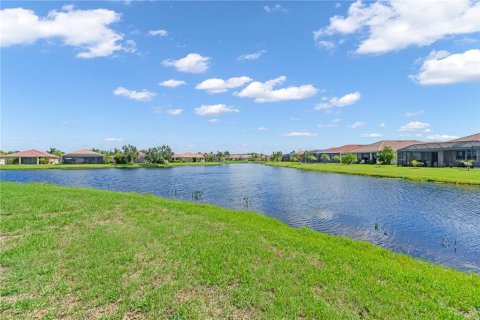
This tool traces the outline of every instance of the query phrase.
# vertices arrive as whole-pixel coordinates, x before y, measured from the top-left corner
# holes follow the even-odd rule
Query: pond
[[[346,236],[354,239],[365,240],[380,246],[455,268],[480,273],[480,188],[415,182],[404,180],[313,172],[253,164],[234,164],[215,166],[193,166],[166,168],[67,170],[46,170],[0,171],[0,179],[21,182],[44,182],[68,186],[146,193],[171,198],[212,203],[227,208],[252,210],[279,219],[292,226],[299,227],[305,226],[326,233]]]

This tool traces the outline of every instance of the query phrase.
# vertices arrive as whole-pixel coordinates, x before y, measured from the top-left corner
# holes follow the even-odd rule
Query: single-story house
[[[316,156],[318,161],[321,162],[336,162],[333,158],[337,155],[341,157],[342,154],[348,153],[352,150],[353,150],[361,147],[365,145],[351,144],[347,144],[349,145],[345,145],[338,147],[331,148],[323,150],[317,150],[309,153]],[[330,158],[327,160],[323,160],[322,158],[323,154],[325,154]]]
[[[359,163],[375,163],[379,152],[386,147],[391,147],[395,153],[400,149],[411,146],[417,144],[422,143],[421,141],[413,140],[382,140],[377,142],[357,148],[348,151],[356,156]],[[391,164],[397,164],[397,158],[393,159]]]
[[[139,153],[138,151],[138,155],[137,157],[133,162],[137,164],[142,164],[146,163],[146,154],[144,152],[140,151]]]
[[[476,134],[446,142],[434,142],[417,144],[402,148],[398,150],[398,164],[404,166],[409,166],[414,159],[420,162],[425,166],[438,167],[452,167],[462,165],[462,161],[472,160],[475,167],[480,167],[480,133]]]
[[[204,153],[199,152],[197,153],[190,153],[174,154],[173,159],[174,161],[193,162],[205,162],[205,157]]]
[[[96,152],[86,149],[82,149],[62,155],[62,163],[65,164],[104,164],[104,156],[100,153]]]
[[[250,154],[233,154],[226,157],[228,160],[239,161],[248,161],[253,160],[253,156]]]
[[[58,164],[60,157],[55,155],[40,151],[32,149],[30,150],[22,151],[9,154],[1,155],[0,158],[3,159],[0,164],[6,164],[6,158],[19,158],[19,164],[40,164],[40,158],[44,158],[49,159],[49,164]]]

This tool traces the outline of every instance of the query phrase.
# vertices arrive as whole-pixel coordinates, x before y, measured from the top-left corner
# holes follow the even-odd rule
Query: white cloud
[[[261,131],[265,131],[268,129],[264,127],[260,127],[258,128],[257,129],[257,130],[263,132]]]
[[[198,84],[195,89],[204,90],[210,93],[217,93],[226,92],[227,90],[240,87],[247,83],[252,81],[252,79],[243,75],[242,77],[233,77],[226,80],[221,79],[217,78],[208,79]]]
[[[468,0],[440,1],[406,1],[400,0],[369,2],[358,0],[349,6],[347,17],[337,15],[330,18],[330,23],[327,27],[314,32],[314,40],[318,42],[336,34],[347,34],[358,33],[362,34],[362,41],[356,51],[361,54],[370,53],[384,53],[405,48],[412,45],[423,46],[429,45],[447,36],[474,33],[480,31],[480,2]],[[367,37],[363,36],[366,29]]]
[[[108,138],[103,139],[108,142],[118,142],[124,140],[121,138],[110,137]]]
[[[262,55],[266,53],[266,50],[260,50],[260,51],[253,53],[240,55],[237,59],[239,61],[251,60],[255,60],[259,59]]]
[[[352,124],[347,126],[347,127],[352,129],[356,129],[364,127],[365,123],[361,122],[357,122],[359,121],[356,122]]]
[[[379,126],[383,128],[387,126],[386,125],[385,123],[380,123],[380,125]]]
[[[365,133],[360,135],[362,136],[360,137],[367,138],[378,138],[383,136],[382,134],[378,133]]]
[[[287,80],[287,76],[280,76],[280,77],[264,82],[264,83],[256,81],[252,82],[248,86],[238,93],[236,95],[243,98],[246,97],[256,99],[253,101],[260,103],[293,100],[301,100],[312,96],[316,94],[318,90],[311,84],[299,86],[298,87],[292,86],[274,90],[273,88]]]
[[[159,82],[159,86],[170,87],[168,88],[173,88],[177,87],[181,85],[185,85],[186,83],[185,81],[179,80],[172,79],[164,81],[160,83]]]
[[[151,101],[155,95],[155,93],[145,90],[140,91],[130,90],[123,87],[117,87],[117,88],[113,90],[114,95],[126,97],[133,100],[144,101],[144,102]]]
[[[480,81],[480,49],[472,49],[463,53],[455,54],[450,54],[445,51],[433,51],[425,60],[417,75],[411,75],[410,79],[422,85],[437,85],[459,83],[476,81]]]
[[[317,135],[317,133],[313,133],[306,131],[292,131],[294,132],[290,132],[282,135],[289,137],[312,137]]]
[[[322,98],[327,100],[327,102],[321,103],[316,105],[314,109],[317,110],[324,110],[336,107],[342,107],[354,104],[360,100],[361,96],[360,92],[356,92],[350,93],[343,96],[339,98],[338,97],[324,98]]]
[[[163,37],[168,36],[168,31],[163,29],[158,29],[160,30],[151,30],[150,29],[149,34],[153,36],[158,36]]]
[[[405,115],[407,117],[411,117],[420,115],[424,113],[423,109],[422,111],[410,112],[406,112]]]
[[[288,12],[287,9],[280,4],[274,4],[272,5],[267,5],[262,8],[268,13],[281,12]]]
[[[217,118],[212,118],[214,119],[209,119],[208,122],[212,123],[216,123],[221,121],[221,120]]]
[[[415,122],[410,122],[402,126],[401,126],[399,130],[403,132],[429,132],[431,131],[430,126],[430,124],[425,122],[413,121]]]
[[[108,25],[120,21],[121,15],[114,11],[105,9],[83,10],[76,10],[71,6],[64,6],[60,11],[54,10],[49,12],[47,16],[43,17],[37,16],[34,11],[21,8],[11,8],[0,10],[0,41],[2,47],[32,44],[41,39],[49,40],[57,38],[61,40],[64,45],[75,47],[79,50],[76,57],[83,58],[89,58],[110,56],[116,52],[121,51],[131,52],[135,51],[135,43],[131,40],[122,44],[124,35],[109,28]]]
[[[447,141],[457,139],[459,138],[459,136],[451,135],[430,135],[425,138],[428,140],[443,141]]]
[[[182,113],[183,109],[178,108],[176,109],[169,109],[165,110],[165,113],[170,115],[175,116],[180,115]]]
[[[239,110],[235,108],[227,106],[224,104],[217,104],[213,105],[203,105],[197,108],[195,108],[195,112],[200,116],[204,116],[213,115],[231,112],[239,112]]]
[[[191,53],[183,58],[177,60],[173,60],[167,59],[162,62],[163,65],[169,67],[173,67],[177,69],[177,71],[189,73],[202,73],[206,71],[209,67],[210,57],[204,57],[199,54],[195,53]]]
[[[317,127],[322,128],[329,128],[338,127],[340,122],[342,121],[339,119],[335,119],[330,122],[331,123],[323,124],[321,123],[317,125]]]

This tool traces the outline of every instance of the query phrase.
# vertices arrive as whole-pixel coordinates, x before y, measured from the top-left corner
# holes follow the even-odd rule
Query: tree
[[[300,159],[299,158],[296,154],[294,154],[290,156],[290,161],[293,162],[299,162]]]
[[[167,162],[172,161],[174,154],[174,153],[171,148],[167,145],[162,145],[162,146],[158,148],[162,155],[163,159]]]
[[[128,163],[127,159],[124,154],[120,150],[116,150],[113,156],[113,161],[114,159],[115,164],[126,164]]]
[[[349,165],[355,162],[356,160],[356,156],[354,154],[350,153],[345,153],[347,154],[342,155],[341,159],[341,163]]]
[[[136,147],[132,145],[126,145],[122,147],[123,153],[124,156],[127,163],[132,163],[136,160],[138,156],[138,152]]]
[[[341,156],[339,155],[334,155],[332,158],[333,161],[338,163],[341,162]]]
[[[64,153],[64,152],[55,148],[51,147],[50,148],[50,149],[46,151],[47,153],[55,155],[61,157]]]
[[[391,161],[394,160],[395,156],[395,152],[391,147],[385,146],[382,150],[378,152],[377,160],[378,159],[383,164],[391,164]]]
[[[321,160],[322,162],[326,162],[330,161],[330,156],[327,154],[322,154],[321,156]]]
[[[218,150],[215,156],[216,161],[219,161],[220,162],[224,160],[225,156],[225,154],[223,152],[219,151]]]
[[[282,155],[283,155],[281,151],[275,151],[277,152],[273,152],[271,156],[271,161],[272,161],[276,162],[281,161],[282,157]]]
[[[214,162],[215,160],[215,154],[212,152],[208,153],[205,153],[204,157],[206,162]]]

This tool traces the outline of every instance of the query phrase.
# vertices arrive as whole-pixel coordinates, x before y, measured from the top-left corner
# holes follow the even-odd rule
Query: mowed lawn
[[[380,166],[365,164],[356,164],[348,165],[332,163],[318,163],[308,164],[289,162],[267,162],[268,165],[323,172],[327,172],[371,176],[382,177],[399,178],[420,181],[424,181],[461,184],[480,185],[480,168],[468,170],[464,168],[442,168],[420,167],[416,168],[410,167],[404,167],[393,165]]]
[[[292,228],[278,221],[255,213],[229,210],[209,205],[169,200],[149,195],[60,187],[44,184],[25,184],[1,182],[1,193],[0,318],[94,319],[357,319],[361,318],[386,319],[478,319],[480,315],[480,276],[456,271],[388,251],[366,243],[304,229]]]

